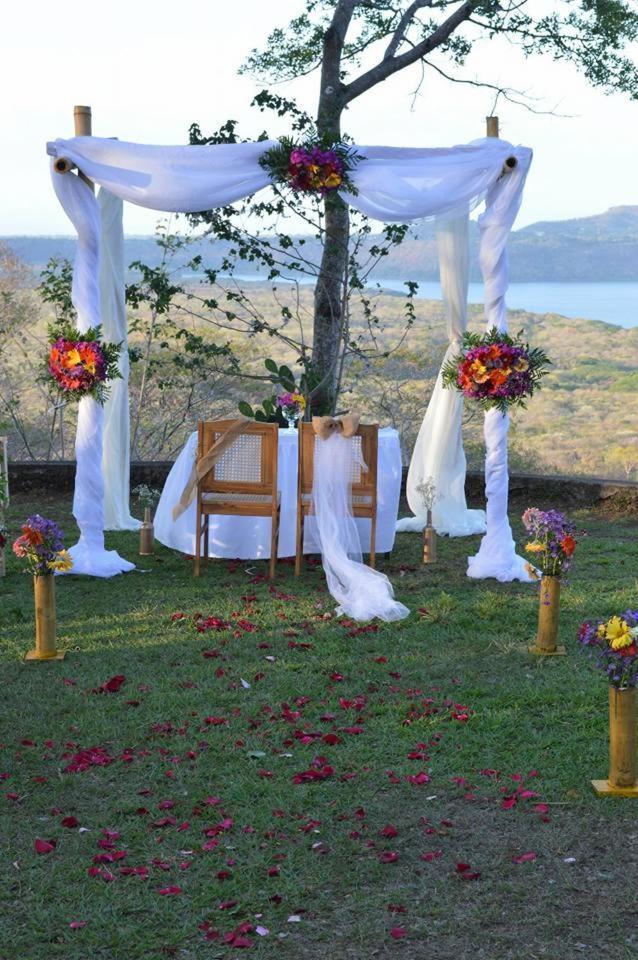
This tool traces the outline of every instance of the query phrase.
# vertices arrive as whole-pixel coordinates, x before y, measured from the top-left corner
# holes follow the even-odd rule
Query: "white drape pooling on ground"
[[[116,551],[106,551],[104,544],[104,487],[102,473],[102,457],[104,410],[93,398],[85,397],[79,403],[75,451],[76,455],[76,476],[73,510],[80,532],[80,539],[69,551],[73,559],[73,567],[70,573],[107,577],[133,569],[135,565],[121,558]],[[78,177],[61,176],[53,171],[52,176],[57,196],[79,235],[73,275],[72,298],[77,314],[78,331],[82,332],[100,323],[99,296],[99,240],[100,222],[97,202],[90,188]]]
[[[492,408],[484,414],[484,434],[486,450],[485,473],[487,504],[487,531],[475,556],[468,558],[467,576],[478,579],[494,577],[503,583],[515,580],[531,582],[536,579],[529,575],[527,562],[517,554],[508,517],[508,466],[507,445],[509,417]],[[488,331],[493,328],[501,332],[507,332],[505,296],[509,283],[506,245],[510,231],[519,209],[524,185],[531,160],[531,155],[492,187],[487,199],[485,212],[478,219],[481,236],[479,259],[485,286],[485,313]]]
[[[311,521],[321,550],[323,564],[329,591],[338,604],[335,612],[363,622],[377,617],[385,621],[399,620],[409,615],[409,609],[395,599],[392,585],[386,576],[363,563],[359,536],[351,507],[351,483],[355,446],[351,439],[334,432],[327,440],[315,440]]]
[[[104,433],[102,463],[102,472],[104,480],[104,521],[106,530],[138,530],[141,524],[130,512],[130,423],[128,386],[129,368],[127,321],[124,291],[123,201],[102,187],[98,195],[101,225],[100,290],[101,325],[104,341],[122,344],[118,366],[123,379],[112,381],[104,410]]]
[[[426,510],[416,487],[430,476],[435,480],[437,495],[432,514],[433,525],[439,534],[462,536],[485,532],[485,511],[467,509],[465,493],[466,460],[462,439],[463,397],[456,391],[444,388],[440,371],[414,447],[408,472],[406,488],[408,503],[414,515],[397,521],[397,531],[422,531],[426,524]],[[437,241],[439,253],[440,275],[449,344],[443,359],[442,366],[459,351],[463,335],[467,327],[467,296],[469,277],[468,213],[462,216],[437,220]]]
[[[270,178],[258,160],[276,141],[205,146],[149,146],[102,138],[77,137],[48,143],[47,151],[53,158],[66,157],[93,181],[123,200],[162,211],[195,212],[227,204],[265,188]],[[532,151],[495,138],[488,138],[465,145],[439,149],[407,149],[373,146],[352,148],[363,158],[351,174],[358,193],[342,195],[350,205],[373,218],[390,222],[406,222],[424,218],[465,216],[497,184],[492,196],[499,196],[498,185],[506,158],[513,156],[519,165],[511,176],[528,167]],[[52,174],[59,198],[73,194],[75,205],[84,208],[78,220],[83,232],[76,262],[76,283],[83,313],[98,319],[97,278],[99,247],[99,221],[95,212],[98,205],[90,190],[76,191],[74,174]],[[489,249],[494,231],[485,231],[481,243],[485,248],[484,262],[498,271],[503,262]],[[84,483],[85,471],[78,470],[76,484]],[[84,253],[87,249],[94,251],[91,258]],[[440,491],[441,479],[435,476]]]

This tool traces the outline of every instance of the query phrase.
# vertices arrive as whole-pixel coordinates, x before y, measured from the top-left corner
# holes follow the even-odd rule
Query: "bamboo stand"
[[[560,602],[560,578],[556,576],[543,576],[541,580],[538,625],[538,630],[535,644],[528,648],[529,652],[541,656],[566,656],[565,646],[557,644],[558,625]]]
[[[432,525],[432,510],[428,507],[426,525],[423,531],[423,564],[435,563],[437,559],[437,547],[436,532]]]
[[[62,660],[65,656],[65,651],[61,651],[56,648],[56,616],[55,593],[55,578],[53,574],[34,576],[35,621],[36,631],[36,647],[25,655],[25,661]]]
[[[144,520],[140,529],[140,541],[139,554],[142,556],[152,555],[154,552],[154,526],[151,517],[151,507],[144,507]]]
[[[636,756],[637,739],[636,726],[636,691],[634,687],[622,689],[609,687],[609,775],[607,780],[591,780],[592,786],[598,796],[611,796],[638,797],[638,786]]]

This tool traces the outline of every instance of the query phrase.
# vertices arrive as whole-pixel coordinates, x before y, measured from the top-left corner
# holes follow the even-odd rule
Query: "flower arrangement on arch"
[[[611,616],[607,621],[587,621],[582,624],[578,632],[578,640],[582,647],[588,649],[591,656],[596,658],[596,666],[605,672],[609,685],[620,689],[630,688],[638,686],[638,611],[627,610],[624,614]]]
[[[516,338],[493,329],[482,335],[467,332],[463,338],[460,354],[448,361],[442,369],[443,387],[457,389],[465,397],[475,401],[486,410],[494,408],[505,414],[511,406],[525,407],[527,398],[531,397],[545,375],[551,361],[540,348],[532,348],[522,340],[522,331]]]
[[[79,400],[88,395],[102,405],[108,397],[107,382],[121,377],[118,363],[121,344],[107,343],[101,340],[99,327],[91,328],[82,334],[71,324],[53,325],[49,330],[49,349],[44,379],[52,383],[56,391],[67,400]]]
[[[554,577],[561,577],[569,568],[578,542],[575,538],[575,525],[559,511],[553,510],[545,511],[535,508],[529,508],[522,514],[522,520],[529,537],[525,550],[533,556],[534,564],[540,567],[543,576]],[[530,565],[529,570],[534,570]]]
[[[19,558],[25,560],[29,571],[35,576],[42,576],[51,575],[57,571],[65,572],[71,569],[73,565],[72,557],[64,548],[63,542],[64,536],[62,531],[56,522],[36,514],[29,517],[22,526],[22,534],[13,542],[13,552]]]
[[[322,197],[342,187],[351,192],[357,192],[348,175],[361,158],[353,149],[343,142],[329,144],[310,139],[298,144],[290,138],[282,137],[277,145],[264,153],[259,162],[268,172],[274,182],[284,183],[296,192],[317,194]]]

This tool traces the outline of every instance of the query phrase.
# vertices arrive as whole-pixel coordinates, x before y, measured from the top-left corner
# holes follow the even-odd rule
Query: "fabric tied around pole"
[[[529,564],[517,554],[508,517],[509,476],[508,471],[508,444],[509,416],[491,408],[484,414],[485,464],[485,480],[487,529],[477,554],[468,558],[467,576],[478,579],[495,578],[501,582],[519,581],[535,582],[536,578],[530,571]],[[507,252],[507,241],[522,200],[522,193],[531,161],[531,150],[527,156],[522,156],[514,169],[502,176],[489,191],[485,211],[478,220],[481,237],[479,251],[479,260],[485,284],[485,314],[487,330],[495,329],[502,333],[507,332],[507,318],[505,297],[509,282]]]
[[[241,415],[235,421],[215,443],[205,455],[195,462],[190,476],[178,502],[173,509],[172,515],[175,522],[188,507],[195,496],[197,485],[208,472],[241,432],[246,424],[252,422],[250,418]]]
[[[76,456],[76,478],[73,505],[73,514],[80,530],[79,542],[69,549],[74,565],[67,575],[80,574],[107,578],[134,569],[136,565],[119,556],[116,551],[106,551],[104,539],[104,484],[102,471],[104,408],[91,397],[83,397],[79,403],[75,450]],[[80,333],[100,324],[100,302],[98,285],[100,250],[99,240],[100,232],[99,207],[91,190],[80,178],[73,176],[61,176],[52,170],[53,183],[57,195],[67,215],[77,230],[78,242],[73,274],[72,301],[77,313],[77,326]]]
[[[406,606],[395,600],[392,586],[386,575],[363,564],[359,537],[351,506],[351,479],[353,474],[355,444],[340,431],[335,429],[323,440],[317,439],[315,445],[312,502],[312,512],[308,521],[314,523],[329,591],[338,604],[335,612],[339,616],[344,615],[358,621],[366,621],[376,618],[386,621],[401,620],[411,613]]]
[[[441,371],[446,363],[458,353],[463,336],[467,328],[467,301],[469,274],[468,212],[461,216],[437,221],[437,237],[442,295],[445,309],[448,344],[425,415],[416,440],[409,467],[406,487],[407,501],[414,515],[397,521],[396,532],[422,531],[426,525],[426,510],[418,490],[420,484],[430,478],[435,482],[436,498],[432,511],[432,522],[438,533],[456,537],[486,532],[485,511],[468,509],[465,494],[466,462],[462,438],[463,397],[457,392],[443,387]]]
[[[118,363],[121,378],[111,383],[104,409],[104,429],[102,467],[104,482],[104,521],[106,530],[138,530],[142,523],[130,514],[130,439],[128,333],[125,300],[124,263],[123,208],[122,200],[101,187],[97,200],[100,211],[101,231],[99,280],[102,334],[106,342],[121,343],[120,355]]]

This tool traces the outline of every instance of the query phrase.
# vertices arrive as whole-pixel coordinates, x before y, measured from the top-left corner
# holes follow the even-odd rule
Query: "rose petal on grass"
[[[51,852],[55,849],[57,841],[55,840],[45,840],[40,838],[36,838],[34,844],[34,849],[37,854],[47,854]]]
[[[537,859],[537,855],[534,851],[529,851],[519,855],[513,855],[511,859],[512,863],[519,864],[526,862],[532,862]]]

